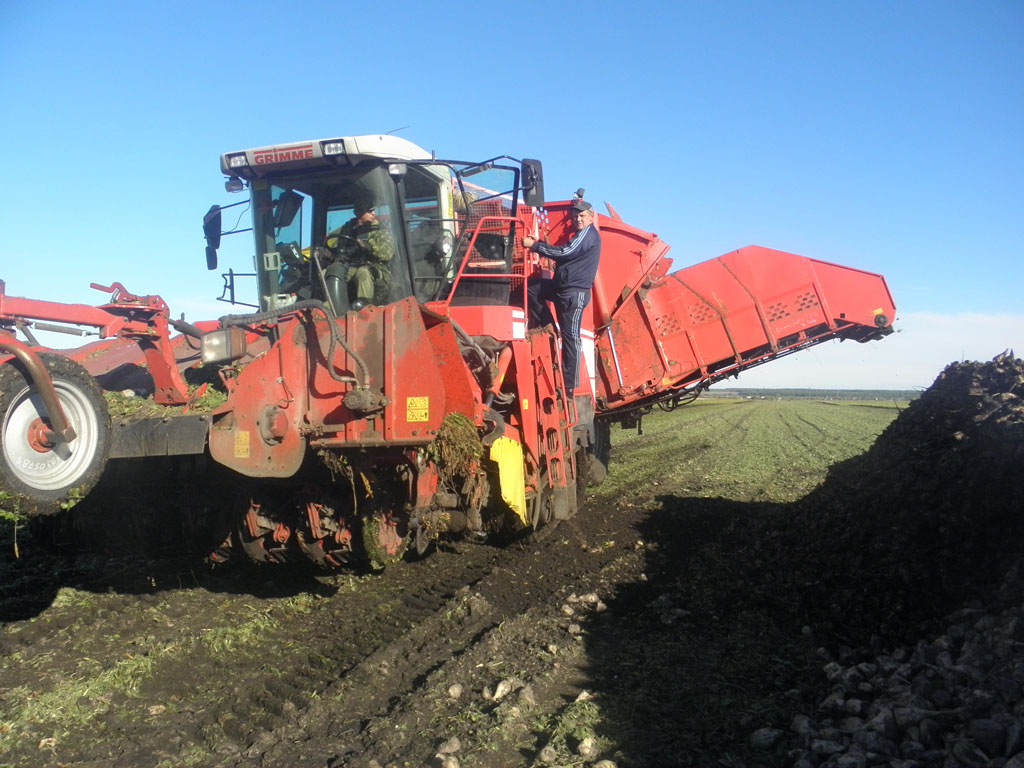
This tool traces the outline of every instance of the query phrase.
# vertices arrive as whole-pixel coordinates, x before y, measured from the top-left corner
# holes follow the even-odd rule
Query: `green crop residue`
[[[426,449],[428,454],[438,465],[440,471],[450,477],[469,474],[474,464],[482,458],[483,450],[475,425],[464,415],[457,413],[450,413],[443,419],[435,440]]]
[[[227,394],[222,389],[205,383],[188,385],[187,392],[189,399],[185,405],[167,406],[159,404],[150,396],[140,396],[129,390],[104,392],[104,396],[111,419],[139,419],[165,416],[169,414],[185,412],[204,413],[211,412],[226,402]]]
[[[24,522],[26,518],[20,511],[20,504],[17,498],[6,492],[0,490],[0,521],[16,524]]]

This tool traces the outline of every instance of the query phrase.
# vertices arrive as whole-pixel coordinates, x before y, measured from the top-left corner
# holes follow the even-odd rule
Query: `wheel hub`
[[[28,425],[27,436],[27,443],[33,450],[39,453],[45,453],[52,450],[55,443],[51,438],[52,432],[47,424],[41,418],[37,418]]]

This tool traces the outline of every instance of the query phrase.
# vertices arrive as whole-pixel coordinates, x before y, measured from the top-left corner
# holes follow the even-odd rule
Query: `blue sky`
[[[926,388],[951,360],[989,358],[1009,347],[1024,355],[1024,4],[1018,0],[959,2],[787,2],[519,3],[176,2],[168,4],[5,0],[0,6],[0,140],[0,223],[6,236],[0,270],[9,294],[89,304],[103,298],[88,283],[120,281],[133,292],[162,294],[175,313],[194,321],[224,314],[218,275],[204,268],[201,217],[210,204],[231,202],[218,167],[222,151],[330,136],[394,131],[442,157],[469,160],[504,154],[542,159],[549,199],[567,198],[580,185],[595,202],[610,202],[626,221],[660,235],[678,268],[754,243],[885,274],[897,305],[899,334],[869,345],[831,343],[741,375],[736,386]],[[248,242],[222,265],[246,268]]]

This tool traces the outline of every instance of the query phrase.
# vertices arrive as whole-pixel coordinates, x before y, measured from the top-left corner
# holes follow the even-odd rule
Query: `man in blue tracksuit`
[[[560,246],[553,246],[528,236],[523,238],[523,245],[533,251],[556,262],[554,277],[550,279],[531,280],[527,290],[531,322],[536,327],[554,323],[547,302],[554,302],[562,341],[563,378],[569,399],[578,385],[579,361],[581,352],[580,331],[583,310],[591,299],[591,289],[599,264],[601,245],[600,235],[593,225],[595,214],[590,203],[578,198],[570,207],[576,232],[568,242]]]

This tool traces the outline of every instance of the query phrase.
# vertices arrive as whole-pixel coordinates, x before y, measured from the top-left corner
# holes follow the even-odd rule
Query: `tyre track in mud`
[[[193,589],[159,588],[179,581],[181,572],[170,565],[144,576],[127,566],[119,587],[144,580],[159,586],[141,595],[115,591],[96,595],[90,608],[56,605],[46,611],[45,624],[10,625],[16,632],[2,636],[4,649],[45,658],[75,649],[114,671],[126,656],[153,655],[152,670],[137,690],[117,694],[90,713],[90,703],[81,700],[83,718],[59,738],[52,754],[38,748],[52,738],[50,729],[29,729],[12,749],[0,751],[8,765],[78,765],[117,763],[250,765],[323,764],[347,743],[360,751],[395,704],[420,687],[432,671],[472,645],[486,632],[572,581],[581,571],[601,567],[608,555],[580,558],[579,551],[610,528],[600,519],[609,511],[585,506],[577,518],[502,547],[464,543],[446,546],[422,560],[398,564],[375,576],[360,579],[354,591],[341,591],[348,576],[318,577],[284,568],[223,567],[199,576]],[[280,614],[280,623],[252,645],[239,647],[227,661],[218,657],[200,640],[205,632],[218,632],[218,621],[234,625],[262,612],[281,612],[280,597],[303,590],[336,594],[316,600],[308,614]],[[47,697],[60,688],[61,670],[32,681],[32,671],[0,669],[0,688],[12,691],[23,685]],[[629,521],[620,513],[613,515],[615,537]],[[101,573],[97,585],[110,583]],[[73,572],[62,580],[76,582]],[[88,577],[77,580],[88,589]]]
[[[102,703],[78,702],[82,715],[59,740],[59,749],[50,757],[35,746],[52,738],[50,730],[30,728],[11,750],[0,749],[5,765],[78,764],[109,748],[109,757],[128,764],[183,763],[205,754],[202,765],[222,760],[214,755],[234,754],[280,724],[283,715],[298,712],[338,678],[443,605],[463,584],[475,582],[490,569],[500,551],[492,547],[469,545],[460,553],[442,552],[421,562],[406,563],[359,582],[356,591],[318,600],[307,614],[291,615],[275,605],[285,593],[298,590],[325,593],[348,577],[323,577],[318,581],[289,569],[226,568],[202,577],[202,588],[140,594],[115,593],[82,596],[89,607],[54,605],[39,622],[9,625],[2,639],[5,655],[19,654],[28,659],[67,656],[70,649],[93,659],[88,674],[75,662],[75,676],[93,674],[78,685],[83,690],[116,674],[126,657],[151,656],[150,670],[136,691],[117,692]],[[13,661],[0,672],[0,710],[18,712],[19,702],[8,700],[7,693],[26,687],[45,698],[56,696],[66,671],[46,670],[33,681],[31,670],[19,670]],[[202,637],[276,610],[280,618],[257,640],[240,646],[227,661],[211,651]],[[130,580],[175,580],[172,571],[155,575],[135,574]],[[276,580],[273,594],[259,594],[267,578]],[[160,715],[140,720],[139,712],[147,707]]]
[[[226,765],[364,765],[368,755],[418,758],[417,764],[429,764],[436,746],[436,735],[429,733],[429,713],[420,710],[406,712],[406,702],[419,693],[436,701],[444,697],[444,691],[423,691],[436,671],[456,665],[502,623],[552,599],[569,586],[602,570],[625,553],[631,553],[638,538],[635,525],[642,512],[617,510],[607,503],[586,506],[577,516],[499,551],[487,571],[408,624],[407,628],[385,642],[322,691],[315,701],[280,727],[260,735]],[[614,536],[614,548],[600,546]]]
[[[229,708],[240,728],[224,728],[223,717],[213,718],[222,728],[205,734],[206,745],[225,765],[238,758],[237,765],[251,765],[253,747],[275,742],[282,724],[289,721],[306,722],[310,708],[329,698],[336,687],[375,657],[391,657],[385,649],[407,645],[406,637],[416,626],[442,608],[458,590],[483,578],[501,558],[501,551],[490,547],[470,544],[457,547],[458,551],[438,552],[420,562],[397,564],[380,575],[360,583],[357,593],[336,595],[298,627],[290,621],[292,642],[311,650],[310,654],[297,654],[286,667],[279,666],[263,685],[243,687],[252,703],[241,712],[236,702]],[[387,691],[372,682],[366,689],[370,700],[353,709],[347,700],[343,708],[360,719],[365,708],[377,707]],[[302,764],[323,762],[310,753],[301,759]],[[296,688],[289,683],[305,678],[314,684]],[[258,727],[244,728],[246,722],[254,722]],[[317,664],[310,664],[313,652],[317,657]],[[337,732],[333,722],[327,732]],[[273,713],[270,717],[259,718],[265,712]],[[315,728],[309,735],[314,736],[321,731]]]

